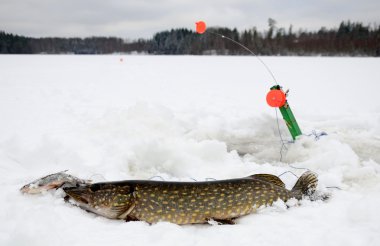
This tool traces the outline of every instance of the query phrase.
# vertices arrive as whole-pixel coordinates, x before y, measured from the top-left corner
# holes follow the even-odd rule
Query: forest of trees
[[[253,51],[256,55],[299,55],[303,56],[312,55],[335,56],[380,56],[380,26],[363,25],[362,23],[346,21],[341,23],[338,28],[322,28],[317,31],[300,30],[295,32],[291,26],[287,29],[277,27],[276,20],[268,19],[268,30],[260,32],[255,27],[248,30],[239,31],[235,29],[210,27],[205,34],[200,35],[189,29],[174,29],[157,33],[150,39],[140,39],[130,42],[114,37],[67,38],[32,38],[10,34],[0,31],[0,54],[66,54],[70,53],[77,54],[101,54],[142,52],[140,53],[157,54],[228,55],[250,55],[247,51],[238,45],[222,37],[222,35],[239,42]]]

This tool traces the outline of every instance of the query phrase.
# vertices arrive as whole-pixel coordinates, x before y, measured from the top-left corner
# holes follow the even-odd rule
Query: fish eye
[[[100,184],[93,184],[90,186],[90,190],[93,192],[97,192],[96,191],[100,190],[101,186]]]

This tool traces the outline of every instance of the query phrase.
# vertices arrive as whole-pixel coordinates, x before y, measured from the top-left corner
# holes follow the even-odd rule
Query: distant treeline
[[[254,28],[240,32],[236,29],[210,27],[205,34],[200,35],[191,30],[182,28],[156,33],[152,39],[139,39],[135,41],[126,41],[120,38],[110,37],[70,38],[32,38],[0,32],[0,54],[38,54],[42,53],[53,54],[65,54],[69,53],[80,54],[95,54],[128,53],[135,52],[153,54],[183,54],[202,55],[206,54],[225,55],[245,55],[249,54],[246,50],[221,36],[227,37],[239,42],[259,55],[299,55],[304,56],[308,55],[345,56],[380,56],[380,26],[363,25],[359,22],[342,21],[338,28],[327,29],[323,27],[317,31],[300,30],[295,32],[291,26],[287,29],[277,27],[275,20],[269,18],[267,30],[261,32]]]

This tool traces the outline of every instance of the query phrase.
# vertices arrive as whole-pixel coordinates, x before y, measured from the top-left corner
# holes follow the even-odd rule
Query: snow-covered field
[[[254,57],[134,56],[0,56],[0,245],[242,245],[380,245],[380,58],[323,58],[263,57],[264,62],[271,68],[279,84],[290,89],[289,102],[304,134],[327,132],[317,142],[313,136],[303,136],[280,155],[281,144],[277,128],[275,110],[266,105],[265,98],[267,92],[274,82],[260,62]],[[319,174],[319,191],[332,192],[332,197],[328,202],[306,200],[288,209],[280,201],[274,206],[238,219],[236,225],[194,225],[180,226],[168,223],[149,225],[143,222],[112,221],[83,211],[64,202],[60,192],[37,195],[23,195],[18,191],[21,186],[43,175],[68,169],[70,174],[95,181],[133,179],[195,180],[234,178],[256,173],[268,173],[279,175],[289,170],[299,176],[306,170],[293,167],[310,169]],[[289,172],[281,176],[290,189],[297,178]],[[284,139],[291,140],[286,128],[280,118],[281,131]]]

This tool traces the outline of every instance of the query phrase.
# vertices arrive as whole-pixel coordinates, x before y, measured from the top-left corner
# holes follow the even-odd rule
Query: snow
[[[378,99],[380,71],[380,60],[375,58],[273,57],[261,57],[285,89],[290,88],[289,102],[304,134],[327,132],[317,142],[313,136],[303,136],[280,155],[281,144],[277,128],[275,111],[265,104],[266,91],[275,83],[256,57],[138,56],[87,56],[18,55],[12,56],[0,56],[0,243],[4,245],[256,245],[377,245],[380,237],[380,103]],[[23,195],[18,191],[23,185],[47,174],[68,169],[71,175],[96,181],[132,179],[181,180],[185,181],[242,177],[256,173],[269,173],[277,175],[290,171],[299,176],[309,168],[319,175],[319,191],[333,193],[328,202],[303,200],[300,204],[291,203],[289,210],[282,201],[237,220],[237,225],[193,225],[179,226],[175,224],[113,221],[86,212],[64,202],[60,191],[36,195]],[[296,181],[296,177],[288,172],[281,176],[289,189]],[[281,118],[279,123],[284,140],[291,139]]]

